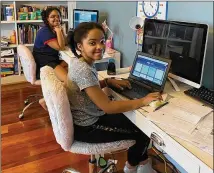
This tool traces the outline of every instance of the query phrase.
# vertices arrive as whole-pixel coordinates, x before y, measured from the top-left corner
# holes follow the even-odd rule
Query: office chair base
[[[115,164],[112,162],[108,162],[106,167],[100,170],[98,173],[114,173],[115,171],[114,167],[115,169]]]
[[[115,164],[111,162],[112,163],[108,163],[106,167],[100,170],[98,173],[114,173],[114,169],[111,167],[116,165]],[[90,163],[89,161],[89,173],[97,173],[97,167],[96,163]],[[61,173],[81,173],[77,171],[72,168],[68,168],[62,171],[64,172]]]
[[[33,98],[39,98],[37,97],[43,98],[43,95],[39,94],[32,94],[34,95],[29,95],[25,101],[24,102],[25,105],[28,105],[32,97]]]
[[[89,160],[89,173],[97,173],[97,161],[95,155],[91,155],[91,156]]]
[[[29,107],[35,103],[39,102],[39,99],[30,103],[26,106],[24,108],[22,111],[23,112],[19,115],[19,119],[25,118],[24,117],[24,113]]]
[[[24,118],[24,114],[25,110],[26,110],[33,104],[39,102],[39,100],[44,96],[40,94],[32,94],[34,95],[29,95],[25,101],[24,102],[25,106],[26,105],[22,111],[23,112],[19,115],[19,119],[20,119]]]

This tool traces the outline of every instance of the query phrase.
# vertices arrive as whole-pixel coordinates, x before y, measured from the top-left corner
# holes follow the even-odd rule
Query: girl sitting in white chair
[[[162,99],[160,93],[152,93],[140,99],[123,101],[111,101],[101,88],[111,85],[118,88],[131,87],[130,83],[126,80],[107,79],[100,81],[98,79],[97,72],[94,66],[94,61],[102,59],[105,48],[105,32],[99,24],[91,22],[85,22],[78,25],[76,29],[68,34],[69,45],[72,51],[77,58],[71,61],[68,72],[68,79],[67,84],[68,92],[68,96],[74,121],[74,140],[90,143],[100,143],[131,139],[135,140],[136,144],[129,148],[128,153],[128,160],[124,168],[124,173],[155,173],[148,161],[147,148],[150,142],[150,139],[121,113],[137,109],[148,104],[152,101]],[[80,51],[80,55],[77,54],[76,50]]]

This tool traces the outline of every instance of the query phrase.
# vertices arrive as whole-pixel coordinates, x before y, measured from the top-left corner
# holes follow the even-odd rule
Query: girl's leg
[[[146,135],[142,132],[127,118],[122,114],[114,114],[110,115],[107,115],[101,116],[99,120],[94,125],[85,127],[75,126],[74,125],[75,128],[74,133],[75,131],[74,138],[75,140],[84,142],[93,143],[111,142],[115,141],[122,140],[132,139],[136,141],[135,145],[129,148],[128,153],[128,163],[129,165],[134,167],[138,165],[141,161],[144,161],[148,159],[147,152],[147,148],[149,144],[150,140]]]
[[[68,71],[68,65],[65,61],[61,61],[60,65]]]
[[[64,66],[58,65],[54,68],[54,71],[58,79],[63,82],[66,82],[67,78],[67,74],[69,72],[65,69],[67,68],[62,67]]]
[[[117,127],[116,132],[128,133],[124,138],[124,135],[120,135],[119,139],[134,139],[136,142],[136,144],[129,148],[128,153],[128,162],[127,160],[126,165],[124,168],[124,172],[127,173],[155,173],[155,172],[152,168],[151,164],[148,161],[147,149],[150,142],[150,139],[140,130],[126,117],[122,114],[114,114],[116,115],[111,115],[103,116],[98,123],[99,124],[104,127],[108,125],[111,127]],[[118,136],[114,137],[118,139]],[[110,134],[109,137],[111,137]]]

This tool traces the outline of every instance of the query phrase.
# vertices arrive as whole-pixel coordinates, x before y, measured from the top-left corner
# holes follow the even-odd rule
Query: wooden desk
[[[182,167],[189,173],[213,173],[213,156],[205,152],[191,144],[179,138],[170,136],[170,135],[166,133],[159,127],[154,123],[150,121],[146,118],[147,114],[143,109],[138,109],[138,110],[126,112],[124,114],[140,129],[148,136],[150,137],[152,133],[155,133],[163,139],[165,145],[159,148],[161,148]],[[171,86],[169,82],[167,82],[164,91],[175,97],[182,97],[182,98],[191,100],[197,103],[199,103],[199,102],[187,96],[183,93],[184,90],[188,88],[188,86],[186,85],[181,86],[181,91],[179,92],[175,92]],[[98,71],[99,77],[99,79],[101,79],[109,77],[106,72],[107,71],[100,71],[99,73]],[[125,99],[120,95],[116,93],[111,90],[108,91],[117,99]],[[117,75],[118,77],[127,78],[129,74],[123,74],[121,75]]]

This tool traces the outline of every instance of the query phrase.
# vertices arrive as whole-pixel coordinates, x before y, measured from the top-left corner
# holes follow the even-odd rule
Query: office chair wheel
[[[24,102],[25,105],[28,105],[29,101],[27,98]]]
[[[24,114],[22,113],[19,115],[19,119],[22,119],[24,116]]]

